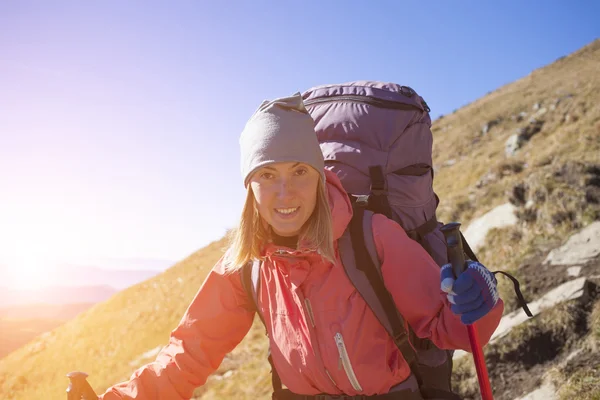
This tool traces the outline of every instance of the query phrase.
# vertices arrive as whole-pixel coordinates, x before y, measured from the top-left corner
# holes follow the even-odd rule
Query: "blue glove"
[[[465,325],[472,324],[487,314],[496,304],[499,298],[496,279],[493,273],[484,266],[478,262],[469,260],[463,273],[455,280],[451,264],[444,265],[441,270],[441,290],[447,293],[447,297],[451,305],[452,312],[460,316],[462,321]]]

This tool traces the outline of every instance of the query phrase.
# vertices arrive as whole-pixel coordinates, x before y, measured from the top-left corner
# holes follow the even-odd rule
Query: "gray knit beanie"
[[[277,162],[302,162],[311,166],[319,172],[324,182],[324,160],[314,128],[314,121],[305,108],[300,92],[288,97],[280,98],[270,101],[265,100],[255,112],[246,124],[240,138],[241,162],[241,171],[245,187],[253,173],[263,166]]]

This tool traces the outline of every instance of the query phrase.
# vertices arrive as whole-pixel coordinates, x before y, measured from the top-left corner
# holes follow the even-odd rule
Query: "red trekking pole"
[[[482,400],[493,400],[493,396],[483,352],[481,344],[480,345],[476,327],[470,323],[467,328],[472,352],[477,374]],[[448,249],[449,262],[451,263],[455,277],[457,277],[465,270],[465,258],[459,229],[461,224],[456,222],[452,222],[447,224],[440,228],[445,237]]]

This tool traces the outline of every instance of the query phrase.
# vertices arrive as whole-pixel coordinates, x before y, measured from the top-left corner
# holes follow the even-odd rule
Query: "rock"
[[[558,304],[577,299],[583,302],[587,301],[589,294],[589,290],[590,284],[586,277],[582,277],[567,282],[551,290],[541,297],[533,302],[527,303],[529,308],[534,317],[543,311],[552,308]],[[521,308],[520,308],[502,317],[500,323],[490,339],[490,344],[505,336],[515,327],[530,319]],[[454,353],[453,359],[457,359],[469,353],[459,350]]]
[[[232,376],[234,372],[233,370],[227,370],[226,372],[221,375],[216,375],[215,373],[212,377],[211,375],[211,379],[219,381],[220,380],[226,379]]]
[[[574,359],[581,354],[584,350],[582,349],[577,349],[575,350],[569,354],[561,364],[564,366],[566,366],[570,361]]]
[[[514,134],[509,137],[505,144],[505,153],[507,157],[511,157],[515,155],[515,154],[522,146],[525,141],[526,141],[522,135],[518,134]]]
[[[480,178],[480,180],[475,184],[476,188],[480,188],[485,186],[491,183],[496,181],[498,177],[497,176],[494,172],[489,172]]]
[[[499,124],[502,120],[502,118],[497,118],[493,120],[491,120],[489,121],[482,126],[481,134],[484,135],[486,135],[492,127],[493,127]]]
[[[582,277],[567,282],[551,290],[540,298],[528,304],[531,313],[535,316],[544,310],[552,308],[558,304],[568,301],[578,299],[585,301],[589,295],[588,291],[589,285],[586,277]],[[529,319],[529,318],[521,308],[518,309],[503,317],[498,327],[492,336],[490,341],[495,341],[509,333],[512,328]]]
[[[544,121],[542,120],[532,118],[529,123],[524,129],[521,133],[521,135],[525,138],[523,139],[529,140],[532,136],[541,131]]]
[[[533,108],[534,111],[536,111],[540,109],[541,105],[540,103],[535,103],[532,108]]]
[[[523,397],[520,397],[514,400],[559,400],[555,386],[547,379],[539,388],[534,391]]]
[[[519,122],[521,121],[528,115],[527,112],[526,112],[523,111],[519,113],[516,117],[516,121]]]
[[[567,275],[571,277],[577,277],[580,275],[582,267],[580,266],[572,266],[574,267],[569,267],[567,270]]]
[[[456,163],[456,159],[452,159],[445,161],[443,164],[443,166],[452,166]]]
[[[544,264],[555,265],[570,265],[583,264],[597,257],[600,253],[600,221],[595,221],[579,232],[571,236],[565,244],[559,248],[552,250],[545,259]]]
[[[486,235],[491,228],[500,228],[510,226],[516,224],[517,220],[515,213],[515,207],[508,202],[493,209],[484,215],[478,218],[471,223],[463,233],[469,244],[474,251],[476,251],[484,244]]]
[[[548,109],[546,107],[542,107],[534,114],[534,118],[538,118],[542,116],[548,112]]]

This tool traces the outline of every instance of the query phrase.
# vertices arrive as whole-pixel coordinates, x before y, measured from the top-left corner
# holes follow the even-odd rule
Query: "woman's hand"
[[[472,324],[484,316],[494,308],[499,298],[496,279],[493,273],[488,270],[485,266],[478,262],[469,260],[464,271],[459,277],[455,279],[451,264],[444,265],[441,269],[441,290],[447,293],[448,300],[451,304],[451,308],[452,312],[460,316],[463,323],[467,325]]]

